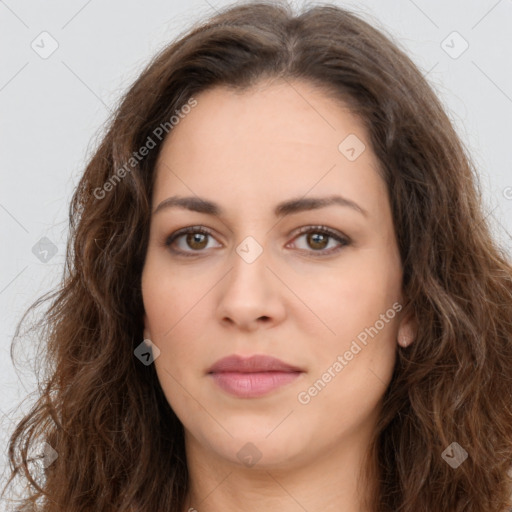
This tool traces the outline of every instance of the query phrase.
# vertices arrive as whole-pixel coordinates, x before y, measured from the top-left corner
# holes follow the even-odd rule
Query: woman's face
[[[241,465],[286,468],[349,448],[356,454],[368,443],[378,412],[380,401],[391,379],[399,330],[408,328],[402,316],[401,266],[385,183],[377,174],[378,165],[361,122],[346,109],[303,81],[260,86],[242,94],[221,87],[196,95],[197,105],[173,129],[163,146],[157,163],[149,244],[142,277],[145,334],[161,350],[154,364],[166,398],[185,427],[187,452]],[[256,360],[244,367],[218,366],[214,373],[210,373],[217,360],[234,355],[244,359],[254,355],[272,356],[289,366],[268,366],[268,361]],[[189,198],[190,208],[164,203],[172,197]],[[345,198],[320,207],[311,201],[335,196]],[[189,234],[172,235],[188,226],[193,228]],[[310,233],[300,233],[301,228],[311,228]],[[276,207],[288,203],[276,215]],[[195,212],[193,205],[205,207]]]

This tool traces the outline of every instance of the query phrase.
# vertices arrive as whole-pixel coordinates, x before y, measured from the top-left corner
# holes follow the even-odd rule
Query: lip
[[[265,355],[255,355],[247,357],[236,355],[230,355],[230,356],[220,359],[209,368],[208,373],[233,372],[246,373],[267,372],[271,371],[284,372],[299,372],[303,371],[301,368],[291,365],[271,356]]]
[[[266,395],[297,379],[304,372],[301,368],[291,365],[271,356],[263,355],[256,355],[249,357],[244,357],[237,355],[231,355],[218,361],[206,372],[220,388],[229,394],[241,398],[254,398]]]

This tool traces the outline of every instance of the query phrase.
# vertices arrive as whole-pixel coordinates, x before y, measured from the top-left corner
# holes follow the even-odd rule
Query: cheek
[[[185,314],[181,310],[185,303],[183,293],[178,294],[173,281],[168,272],[162,271],[162,267],[156,264],[156,259],[148,255],[142,275],[141,285],[143,301],[146,318],[145,326],[149,332],[151,340],[160,349],[160,355],[155,361],[155,365],[159,373],[159,378],[171,386],[173,379],[169,376],[162,373],[163,367],[173,375],[175,370],[168,365],[170,348],[176,330],[180,325],[179,319]],[[171,350],[174,354],[176,348],[179,349],[179,345]],[[180,300],[175,299],[180,296]]]
[[[190,377],[189,372],[184,372],[183,368],[195,368],[199,371],[199,362],[209,353],[202,344],[207,342],[208,333],[205,333],[205,317],[208,297],[204,297],[209,288],[208,283],[197,280],[191,280],[187,277],[177,275],[173,269],[154,258],[149,257],[142,276],[142,293],[148,328],[153,342],[160,348],[160,356],[155,362],[156,367],[162,371],[166,370],[179,380]],[[162,373],[162,377],[166,383],[167,379]],[[168,385],[172,384],[171,378]]]
[[[335,405],[336,410],[332,412],[331,425],[344,425],[349,428],[346,411],[358,411],[361,417],[373,410],[390,381],[396,357],[397,303],[400,297],[400,274],[394,265],[368,254],[366,258],[360,256],[350,267],[350,271],[340,272],[335,279],[323,282],[323,289],[313,309],[318,312],[324,322],[332,332],[322,329],[323,335],[316,334],[313,353],[309,386],[322,388],[312,402],[313,406],[306,411],[319,412]],[[313,331],[309,337],[313,340]],[[312,388],[304,387],[305,391]]]
[[[192,282],[183,280],[176,271],[162,255],[150,250],[148,254],[142,274],[141,284],[144,307],[148,319],[150,332],[155,337],[161,337],[172,329],[175,324],[179,321],[200,297]]]
[[[401,282],[401,275],[395,260],[370,250],[355,252],[336,269],[331,269],[323,275],[315,276],[314,284],[309,293],[304,292],[305,304],[309,302],[310,306],[324,322],[328,326],[339,336],[355,335],[355,330],[360,330],[372,324],[379,319],[380,314],[384,314],[400,298]]]
[[[177,289],[173,279],[152,278],[150,273],[145,282],[144,304],[152,340],[160,350],[160,355],[154,362],[159,382],[168,402],[181,420],[185,415],[200,414],[200,408],[190,397],[190,393],[196,394],[195,387],[203,372],[202,362],[207,353],[202,346],[204,342],[204,322],[199,319],[201,315],[201,304],[197,304],[198,300],[197,295],[185,287]]]

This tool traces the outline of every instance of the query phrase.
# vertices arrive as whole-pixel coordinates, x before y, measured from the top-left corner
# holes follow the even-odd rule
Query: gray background
[[[85,164],[102,132],[102,125],[120,97],[151,56],[200,17],[206,16],[230,2],[206,0],[151,1],[113,0],[107,3],[98,0],[0,1],[0,46],[3,50],[0,71],[0,143],[1,147],[0,236],[2,243],[0,269],[0,386],[0,474],[5,475],[7,433],[32,400],[19,404],[36,385],[28,363],[14,371],[9,351],[16,325],[26,308],[39,296],[57,284],[63,270],[69,200]],[[485,198],[485,210],[493,225],[496,238],[512,255],[512,170],[511,159],[512,107],[512,0],[434,0],[367,0],[359,2],[332,2],[350,8],[395,38],[427,76],[443,103],[479,169]],[[51,46],[59,46],[50,56]]]

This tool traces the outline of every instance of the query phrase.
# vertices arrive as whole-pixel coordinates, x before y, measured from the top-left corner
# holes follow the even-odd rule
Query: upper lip
[[[300,368],[286,363],[274,357],[266,355],[254,355],[249,357],[245,357],[237,355],[231,355],[217,361],[208,369],[208,373],[231,372],[251,373],[271,371],[292,372],[298,372],[302,371]]]

